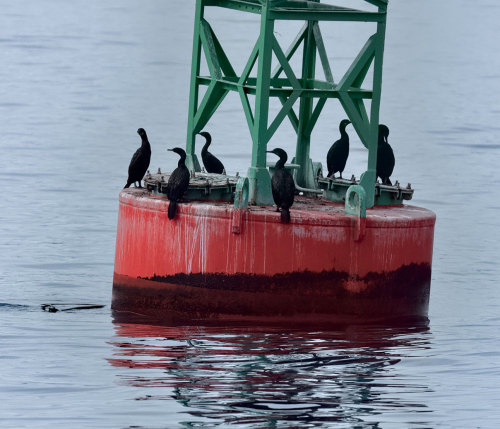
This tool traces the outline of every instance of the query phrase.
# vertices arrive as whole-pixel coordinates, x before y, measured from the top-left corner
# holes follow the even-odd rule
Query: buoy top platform
[[[389,128],[379,123],[387,0],[366,0],[362,10],[336,6],[327,2],[299,0],[196,0],[185,163],[190,173],[189,186],[177,203],[176,215],[169,219],[169,172],[147,173],[144,178],[145,188],[121,190],[113,286],[113,309],[119,313],[150,316],[162,322],[177,321],[200,323],[223,321],[355,322],[427,316],[430,286],[435,215],[430,210],[405,204],[413,195],[413,186],[390,181],[396,158],[388,141]],[[229,91],[238,92],[250,132],[237,143],[251,145],[252,154],[246,175],[203,173],[196,152],[196,137],[205,128]],[[359,177],[341,178],[346,159],[338,165],[339,177],[324,177],[322,161],[310,159],[310,144],[321,145],[326,155],[332,142],[312,142],[311,135],[326,102],[339,102],[346,116],[332,119],[332,133],[340,131],[339,154],[348,156],[348,137],[344,127],[351,126],[368,152],[367,169],[356,173]],[[236,70],[205,13],[207,8],[224,8],[255,16],[260,22],[259,34],[253,35],[254,45],[242,70]],[[334,25],[338,21],[367,22],[376,28],[343,75],[334,77],[321,32],[321,25]],[[279,170],[282,177],[292,176],[295,193],[288,223],[279,220],[270,177]],[[295,152],[283,167],[267,157],[267,152],[281,144],[272,137],[284,120],[289,120],[297,135]],[[277,20],[303,21],[303,27],[285,50],[274,35]],[[282,108],[273,118],[268,105],[272,97],[280,101]],[[298,71],[291,66],[291,58],[301,54],[302,68]],[[224,141],[224,136],[214,136],[211,152],[217,152],[217,140]],[[204,56],[209,75],[201,75],[201,63]],[[397,156],[397,142],[392,142]],[[272,69],[273,57],[278,64]],[[223,153],[217,153],[223,162]]]

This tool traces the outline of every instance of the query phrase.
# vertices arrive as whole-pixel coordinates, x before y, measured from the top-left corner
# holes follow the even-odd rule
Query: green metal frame
[[[316,180],[310,155],[310,136],[328,98],[338,99],[360,138],[369,151],[367,170],[362,174],[359,185],[364,189],[366,207],[372,207],[375,201],[376,163],[386,17],[388,0],[364,0],[368,3],[377,7],[377,11],[370,12],[325,4],[314,0],[197,0],[196,4],[186,149],[188,166],[191,171],[199,171],[200,167],[195,152],[195,135],[203,129],[229,91],[237,91],[240,96],[253,143],[251,164],[248,171],[249,187],[249,202],[253,204],[272,204],[270,177],[266,165],[266,149],[268,143],[284,119],[288,117],[297,134],[296,154],[292,162],[299,165],[296,177],[297,185],[306,188],[317,188]],[[204,17],[205,8],[213,6],[260,14],[260,33],[246,64],[240,75],[235,72],[214,31]],[[368,40],[340,81],[335,84],[319,26],[319,21],[351,21],[377,23],[377,30]],[[287,50],[283,51],[274,35],[275,20],[300,20],[306,22]],[[302,45],[302,75],[296,76],[289,61]],[[274,119],[269,117],[269,97],[277,97],[283,106]],[[373,62],[373,81],[371,90],[360,88]],[[210,76],[200,76],[200,65],[202,50],[206,59]],[[316,58],[318,54],[325,80],[316,79]],[[199,101],[199,85],[208,86],[204,96]],[[279,64],[275,70],[271,70],[272,55],[277,58]],[[371,99],[371,109],[369,115],[364,104],[365,99]],[[257,63],[257,78],[250,77],[250,73]],[[248,96],[255,95],[255,103],[253,111]],[[300,99],[298,116],[292,107]]]

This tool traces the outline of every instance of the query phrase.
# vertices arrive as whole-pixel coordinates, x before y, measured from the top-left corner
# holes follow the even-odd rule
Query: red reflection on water
[[[426,323],[403,326],[352,326],[331,328],[313,327],[295,329],[277,326],[160,326],[130,323],[121,323],[117,321],[113,355],[109,360],[110,364],[127,370],[119,374],[120,382],[141,389],[142,396],[136,399],[174,400],[185,405],[193,416],[210,418],[226,423],[259,423],[264,415],[275,423],[284,420],[302,423],[341,421],[366,421],[371,419],[383,410],[393,409],[417,412],[430,411],[424,404],[406,401],[393,393],[398,390],[424,395],[428,388],[401,378],[395,369],[402,358],[414,355],[429,347],[429,331]],[[158,395],[144,395],[144,390],[159,389]],[[167,395],[160,388],[169,388]]]

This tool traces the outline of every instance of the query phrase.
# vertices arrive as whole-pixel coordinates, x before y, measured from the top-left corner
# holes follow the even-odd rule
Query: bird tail
[[[169,204],[168,211],[168,217],[171,221],[174,218],[177,210],[177,202],[173,200],[171,200]]]
[[[124,185],[124,189],[127,188],[129,188],[131,184],[130,182],[127,182],[125,186]]]
[[[289,209],[283,209],[282,207],[281,212],[281,223],[288,224],[290,221],[290,214]]]

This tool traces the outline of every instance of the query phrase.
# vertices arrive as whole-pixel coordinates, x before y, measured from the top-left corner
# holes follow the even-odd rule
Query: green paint
[[[351,185],[348,189],[346,194],[345,201],[345,213],[359,217],[366,217],[366,194],[365,190],[362,186],[356,185]]]
[[[377,151],[386,15],[388,0],[364,0],[379,10],[371,12],[321,3],[319,0],[197,0],[196,4],[187,133],[187,164],[191,171],[199,171],[200,167],[195,152],[195,135],[206,125],[229,91],[238,91],[249,129],[252,145],[252,156],[248,174],[248,199],[251,204],[273,204],[269,172],[266,166],[266,153],[267,145],[285,118],[289,119],[297,134],[296,152],[292,161],[299,166],[294,173],[297,185],[303,188],[318,189],[317,173],[321,168],[319,163],[313,163],[310,157],[311,135],[324,106],[329,99],[339,100],[359,137],[369,152],[367,169],[356,186],[363,189],[364,193],[353,191],[357,196],[361,195],[367,209],[377,203],[383,196],[376,196],[375,175]],[[240,76],[234,70],[219,40],[209,23],[204,18],[205,7],[221,7],[260,15],[260,31],[254,47]],[[368,40],[343,77],[335,84],[319,25],[323,21],[373,22],[377,24],[377,30]],[[287,49],[283,51],[274,35],[275,20],[303,20],[305,24]],[[345,201],[347,190],[336,191],[331,186],[322,184],[326,197],[338,201]],[[272,96],[281,100],[282,108],[274,118],[269,118],[269,101]],[[296,76],[289,62],[298,52],[302,52],[302,68],[300,76]],[[206,59],[210,76],[200,76],[200,60],[202,52]],[[372,90],[362,88],[368,71],[373,64]],[[316,60],[318,56],[325,80],[316,78]],[[199,100],[199,85],[208,86],[203,99]],[[273,54],[279,62],[275,70],[270,71]],[[371,100],[371,111],[367,112],[364,99]],[[248,95],[255,95],[255,104],[250,103]],[[250,73],[256,67],[257,77],[250,77]]]
[[[249,186],[249,182],[248,178],[240,177],[237,182],[235,191],[234,196],[234,208],[238,209],[242,209],[248,207]]]

